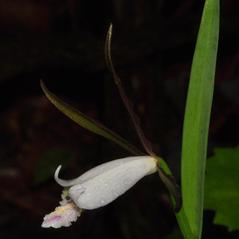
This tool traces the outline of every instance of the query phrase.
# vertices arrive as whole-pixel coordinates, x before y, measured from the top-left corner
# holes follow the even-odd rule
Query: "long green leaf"
[[[94,133],[102,136],[112,141],[121,146],[121,147],[135,155],[143,155],[143,153],[141,152],[123,138],[114,132],[87,116],[63,101],[54,94],[48,90],[42,80],[40,81],[41,87],[46,96],[53,105],[64,114],[82,127]]]
[[[218,43],[219,29],[219,0],[206,0],[205,3],[199,31],[192,65],[184,121],[183,135],[182,156],[182,185],[183,207],[182,211],[193,235],[188,235],[184,233],[185,238],[191,239],[193,238],[197,239],[201,238],[203,214],[204,184],[206,158],[207,150],[208,132],[213,94]],[[180,213],[178,216],[181,217]]]

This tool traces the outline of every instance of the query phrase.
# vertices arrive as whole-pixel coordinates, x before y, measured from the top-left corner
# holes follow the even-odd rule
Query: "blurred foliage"
[[[48,180],[53,178],[54,177],[54,173],[57,167],[57,166],[62,165],[67,166],[72,158],[73,160],[73,155],[71,152],[61,148],[53,148],[55,149],[50,149],[43,153],[42,155],[37,162],[37,164],[34,177],[34,184],[44,183]]]
[[[163,238],[166,239],[183,239],[183,237],[181,231],[180,232],[179,228],[177,228],[173,230],[170,234]]]
[[[205,209],[214,210],[215,212],[214,223],[222,225],[227,226],[230,231],[235,230],[239,230],[239,225],[238,221],[239,215],[239,192],[238,188],[239,182],[239,147],[234,148],[216,148],[214,152],[214,156],[209,158],[207,164],[206,182],[205,189]]]

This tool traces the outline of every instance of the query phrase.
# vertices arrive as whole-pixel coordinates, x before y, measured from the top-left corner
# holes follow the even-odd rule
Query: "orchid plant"
[[[140,156],[128,157],[111,161],[95,167],[77,178],[70,180],[64,180],[59,178],[60,166],[55,170],[55,179],[58,184],[63,187],[62,200],[60,202],[60,206],[56,207],[55,211],[45,216],[41,227],[49,227],[58,228],[63,226],[68,227],[81,215],[82,210],[90,210],[105,206],[120,196],[133,186],[142,178],[147,175],[158,172],[161,178],[175,198],[175,211],[180,208],[180,194],[179,189],[172,177],[163,171],[160,166],[161,159],[154,154],[150,141],[147,140],[140,126],[139,120],[132,108],[131,103],[124,91],[120,79],[116,73],[111,57],[112,24],[111,23],[106,38],[105,50],[106,62],[116,84],[123,102],[127,109],[134,125],[137,133],[145,150],[149,154],[146,156]],[[41,82],[42,88],[48,98],[54,103],[59,102],[59,99],[48,90],[42,81]]]
[[[166,162],[155,154],[153,150],[150,142],[145,136],[140,126],[140,122],[137,116],[133,110],[132,105],[125,92],[120,79],[115,70],[111,56],[112,26],[110,24],[105,43],[105,53],[107,66],[118,89],[123,102],[129,114],[140,140],[147,154],[143,153],[117,134],[77,110],[63,101],[47,89],[42,80],[41,86],[47,98],[64,114],[83,127],[114,142],[135,156],[114,160],[95,167],[77,178],[70,180],[64,180],[59,177],[61,166],[58,167],[55,172],[55,179],[58,184],[63,187],[60,204],[54,211],[44,217],[42,227],[52,227],[57,228],[70,226],[81,214],[83,210],[90,210],[105,206],[123,194],[145,176],[157,172],[168,190],[170,194],[178,223],[183,235],[187,239],[200,239],[202,231],[203,213],[204,183],[208,132],[213,93],[219,30],[219,0],[206,0],[205,3],[192,64],[191,72],[184,119],[181,170],[181,180],[182,192],[176,183],[172,174]]]

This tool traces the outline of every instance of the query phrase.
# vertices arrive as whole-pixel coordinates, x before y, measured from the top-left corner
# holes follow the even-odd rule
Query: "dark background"
[[[49,159],[58,162],[58,158],[68,157],[63,177],[72,178],[100,163],[130,155],[116,145],[83,129],[65,117],[48,102],[40,89],[39,80],[43,79],[48,88],[77,107],[86,114],[96,119],[126,138],[142,149],[110,75],[106,68],[104,58],[104,40],[110,21],[114,24],[112,55],[114,62],[126,90],[141,120],[142,128],[154,146],[154,150],[169,163],[179,182],[181,135],[186,94],[192,57],[204,1],[188,0],[177,1],[155,0],[111,0],[102,1],[68,0],[0,0],[0,180],[0,238],[28,237],[33,238],[122,238],[126,239],[165,238],[179,238],[176,222],[167,194],[157,175],[150,176],[141,181],[132,189],[113,203],[101,209],[86,212],[69,228],[55,229],[44,229],[40,227],[43,216],[56,207],[60,199],[61,189],[53,180],[53,176],[44,181],[36,182],[36,175],[42,174],[38,166],[45,154],[53,151]],[[235,0],[222,0],[221,5],[221,18],[220,37],[214,99],[210,129],[209,156],[215,147],[237,146],[239,141],[239,43],[239,2]],[[213,212],[205,212],[203,238],[239,238],[238,232],[228,233],[226,227],[213,225]]]

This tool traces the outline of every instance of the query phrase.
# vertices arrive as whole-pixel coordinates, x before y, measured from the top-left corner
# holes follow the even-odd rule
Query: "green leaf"
[[[187,219],[184,209],[184,204],[183,204],[181,209],[179,213],[176,213],[177,223],[178,221],[179,226],[181,231],[184,236],[184,238],[187,238],[196,239],[196,238],[191,229],[191,227],[188,221],[188,217]]]
[[[64,114],[82,127],[94,133],[102,136],[114,142],[126,150],[133,154],[138,155],[143,155],[143,153],[141,152],[128,142],[120,136],[96,121],[82,113],[68,104],[63,101],[50,91],[47,88],[43,82],[42,80],[41,83],[41,87],[46,96],[53,105]]]
[[[55,169],[61,164],[66,166],[73,157],[72,153],[64,149],[57,148],[53,148],[44,152],[37,163],[34,178],[34,184],[37,184],[42,183],[46,181],[51,178],[54,173]]]
[[[207,171],[205,185],[205,209],[215,210],[214,223],[222,225],[227,226],[230,231],[235,230],[239,230],[239,221],[238,223],[239,215],[239,192],[238,188],[239,182],[239,147],[235,148],[219,148],[214,150],[214,156],[210,157],[207,162]]]
[[[182,182],[183,212],[192,233],[191,236],[184,234],[184,237],[189,239],[196,238],[201,238],[203,211],[204,187],[204,183],[206,159],[207,148],[208,132],[213,94],[215,70],[217,54],[219,27],[219,0],[206,0],[205,3],[199,31],[191,70],[190,81],[188,91],[186,107],[184,119],[182,151]]]

